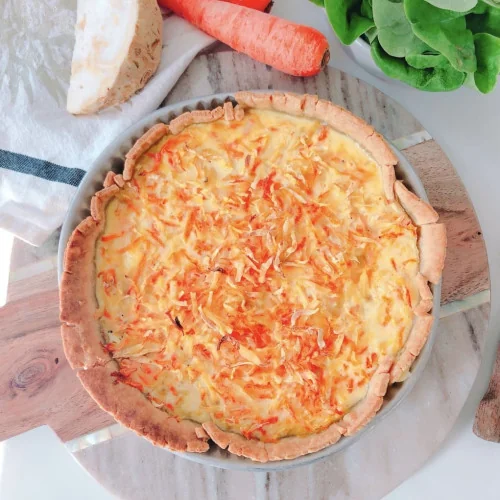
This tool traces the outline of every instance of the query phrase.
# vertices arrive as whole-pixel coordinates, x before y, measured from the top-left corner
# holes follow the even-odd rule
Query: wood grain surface
[[[442,291],[443,303],[459,300],[489,288],[489,274],[486,249],[480,226],[466,191],[453,166],[436,142],[432,140],[417,145],[404,150],[404,154],[412,165],[417,171],[426,189],[430,201],[439,214],[441,222],[446,224],[448,240],[446,263],[443,275],[443,284]]]
[[[500,347],[499,345],[492,375],[488,388],[476,412],[475,420],[473,428],[474,433],[479,437],[486,440],[496,442],[500,442]]]
[[[61,344],[57,276],[56,269],[51,270],[10,284],[8,294],[7,305],[0,309],[0,420],[0,441],[46,423],[65,441],[115,422],[111,417],[100,409],[84,390],[66,360]]]
[[[56,268],[20,279],[10,284],[7,304],[0,312],[0,439],[5,439],[40,425],[48,424],[64,442],[111,424],[114,420],[98,408],[82,387],[66,361],[60,340],[58,312],[58,290]],[[442,303],[465,298],[488,287],[488,269],[485,249],[480,228],[464,189],[452,166],[438,145],[432,140],[404,150],[405,154],[419,173],[429,196],[448,228],[448,256],[443,279]],[[496,384],[493,391],[499,390]]]

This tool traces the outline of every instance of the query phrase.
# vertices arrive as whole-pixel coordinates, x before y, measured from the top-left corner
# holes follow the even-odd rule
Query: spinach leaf
[[[374,26],[373,20],[361,15],[361,10],[362,0],[325,0],[325,7],[330,23],[341,42],[348,45],[352,44],[358,37]]]
[[[378,40],[374,40],[371,46],[371,53],[374,60],[377,64],[387,76],[400,80],[418,89],[435,92],[453,90],[459,88],[464,82],[466,74],[455,69],[448,63],[443,67],[420,69],[413,68],[402,58],[393,57],[385,53]]]
[[[482,0],[486,3],[494,7],[500,8],[500,1],[498,0]]]
[[[483,13],[468,15],[466,19],[467,24],[467,28],[471,30],[474,34],[479,33],[487,33],[500,38],[500,9],[495,8],[487,5]]]
[[[494,36],[486,33],[479,33],[474,36],[477,60],[477,70],[474,74],[474,81],[478,89],[483,93],[487,93],[494,89],[497,79],[497,77],[500,72],[500,38]]]
[[[458,12],[465,12],[469,11],[474,8],[477,4],[479,0],[425,0],[430,4],[438,8]]]
[[[310,2],[315,4],[321,7],[324,7],[324,0],[309,0]]]
[[[373,13],[372,0],[362,0],[360,10],[360,15],[364,17],[373,20]]]
[[[429,47],[417,37],[414,33],[411,25],[406,17],[402,0],[395,2],[388,0],[373,0],[373,16],[378,33],[378,40],[385,52],[394,57],[403,57],[409,54],[416,53],[421,53]]]
[[[370,45],[377,36],[378,32],[376,27],[373,27],[371,28],[365,32],[363,36],[365,37],[368,42]]]
[[[482,14],[486,12],[489,7],[488,6],[484,1],[479,1],[475,7],[468,12],[464,13],[467,14]]]
[[[407,17],[412,26],[413,32],[423,41],[435,50],[443,54],[450,62],[453,67],[460,72],[475,72],[477,67],[473,35],[471,31],[467,29],[465,17],[462,13],[437,8],[423,0],[404,0],[404,6]]]
[[[441,54],[435,53],[433,54],[428,53],[424,54],[410,54],[405,57],[407,63],[414,68],[418,69],[435,68],[444,68],[449,65],[449,63],[445,56]]]

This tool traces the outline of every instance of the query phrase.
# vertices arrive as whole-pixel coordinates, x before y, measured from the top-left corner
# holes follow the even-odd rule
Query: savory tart
[[[62,337],[67,358],[90,395],[117,420],[158,445],[175,450],[205,452],[211,441],[235,454],[261,461],[288,459],[322,449],[366,425],[382,405],[389,384],[403,381],[424,345],[433,323],[431,283],[439,283],[445,259],[446,234],[435,210],[395,179],[396,157],[380,135],[350,112],[310,95],[236,93],[237,106],[229,102],[213,110],[193,111],[151,128],[127,154],[123,174],[108,173],[103,188],[92,198],[91,213],[74,231],[67,245],[61,288]]]

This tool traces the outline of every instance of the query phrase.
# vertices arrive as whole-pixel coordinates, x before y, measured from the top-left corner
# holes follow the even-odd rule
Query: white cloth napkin
[[[65,108],[74,39],[74,26],[76,15],[76,2],[71,0],[46,0],[34,3],[30,0],[3,0],[3,14],[0,25],[0,227],[34,245],[40,245],[63,221],[68,206],[83,175],[103,148],[125,129],[158,107],[198,52],[212,43],[214,39],[174,15],[164,19],[162,59],[158,71],[141,92],[119,107],[110,108],[92,116],[71,116]]]

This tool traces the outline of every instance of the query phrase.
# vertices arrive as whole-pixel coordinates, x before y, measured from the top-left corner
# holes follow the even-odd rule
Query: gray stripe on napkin
[[[0,168],[4,168],[10,170],[39,177],[51,181],[68,184],[74,186],[78,186],[86,171],[76,168],[69,168],[57,165],[50,162],[3,150],[0,149]]]

